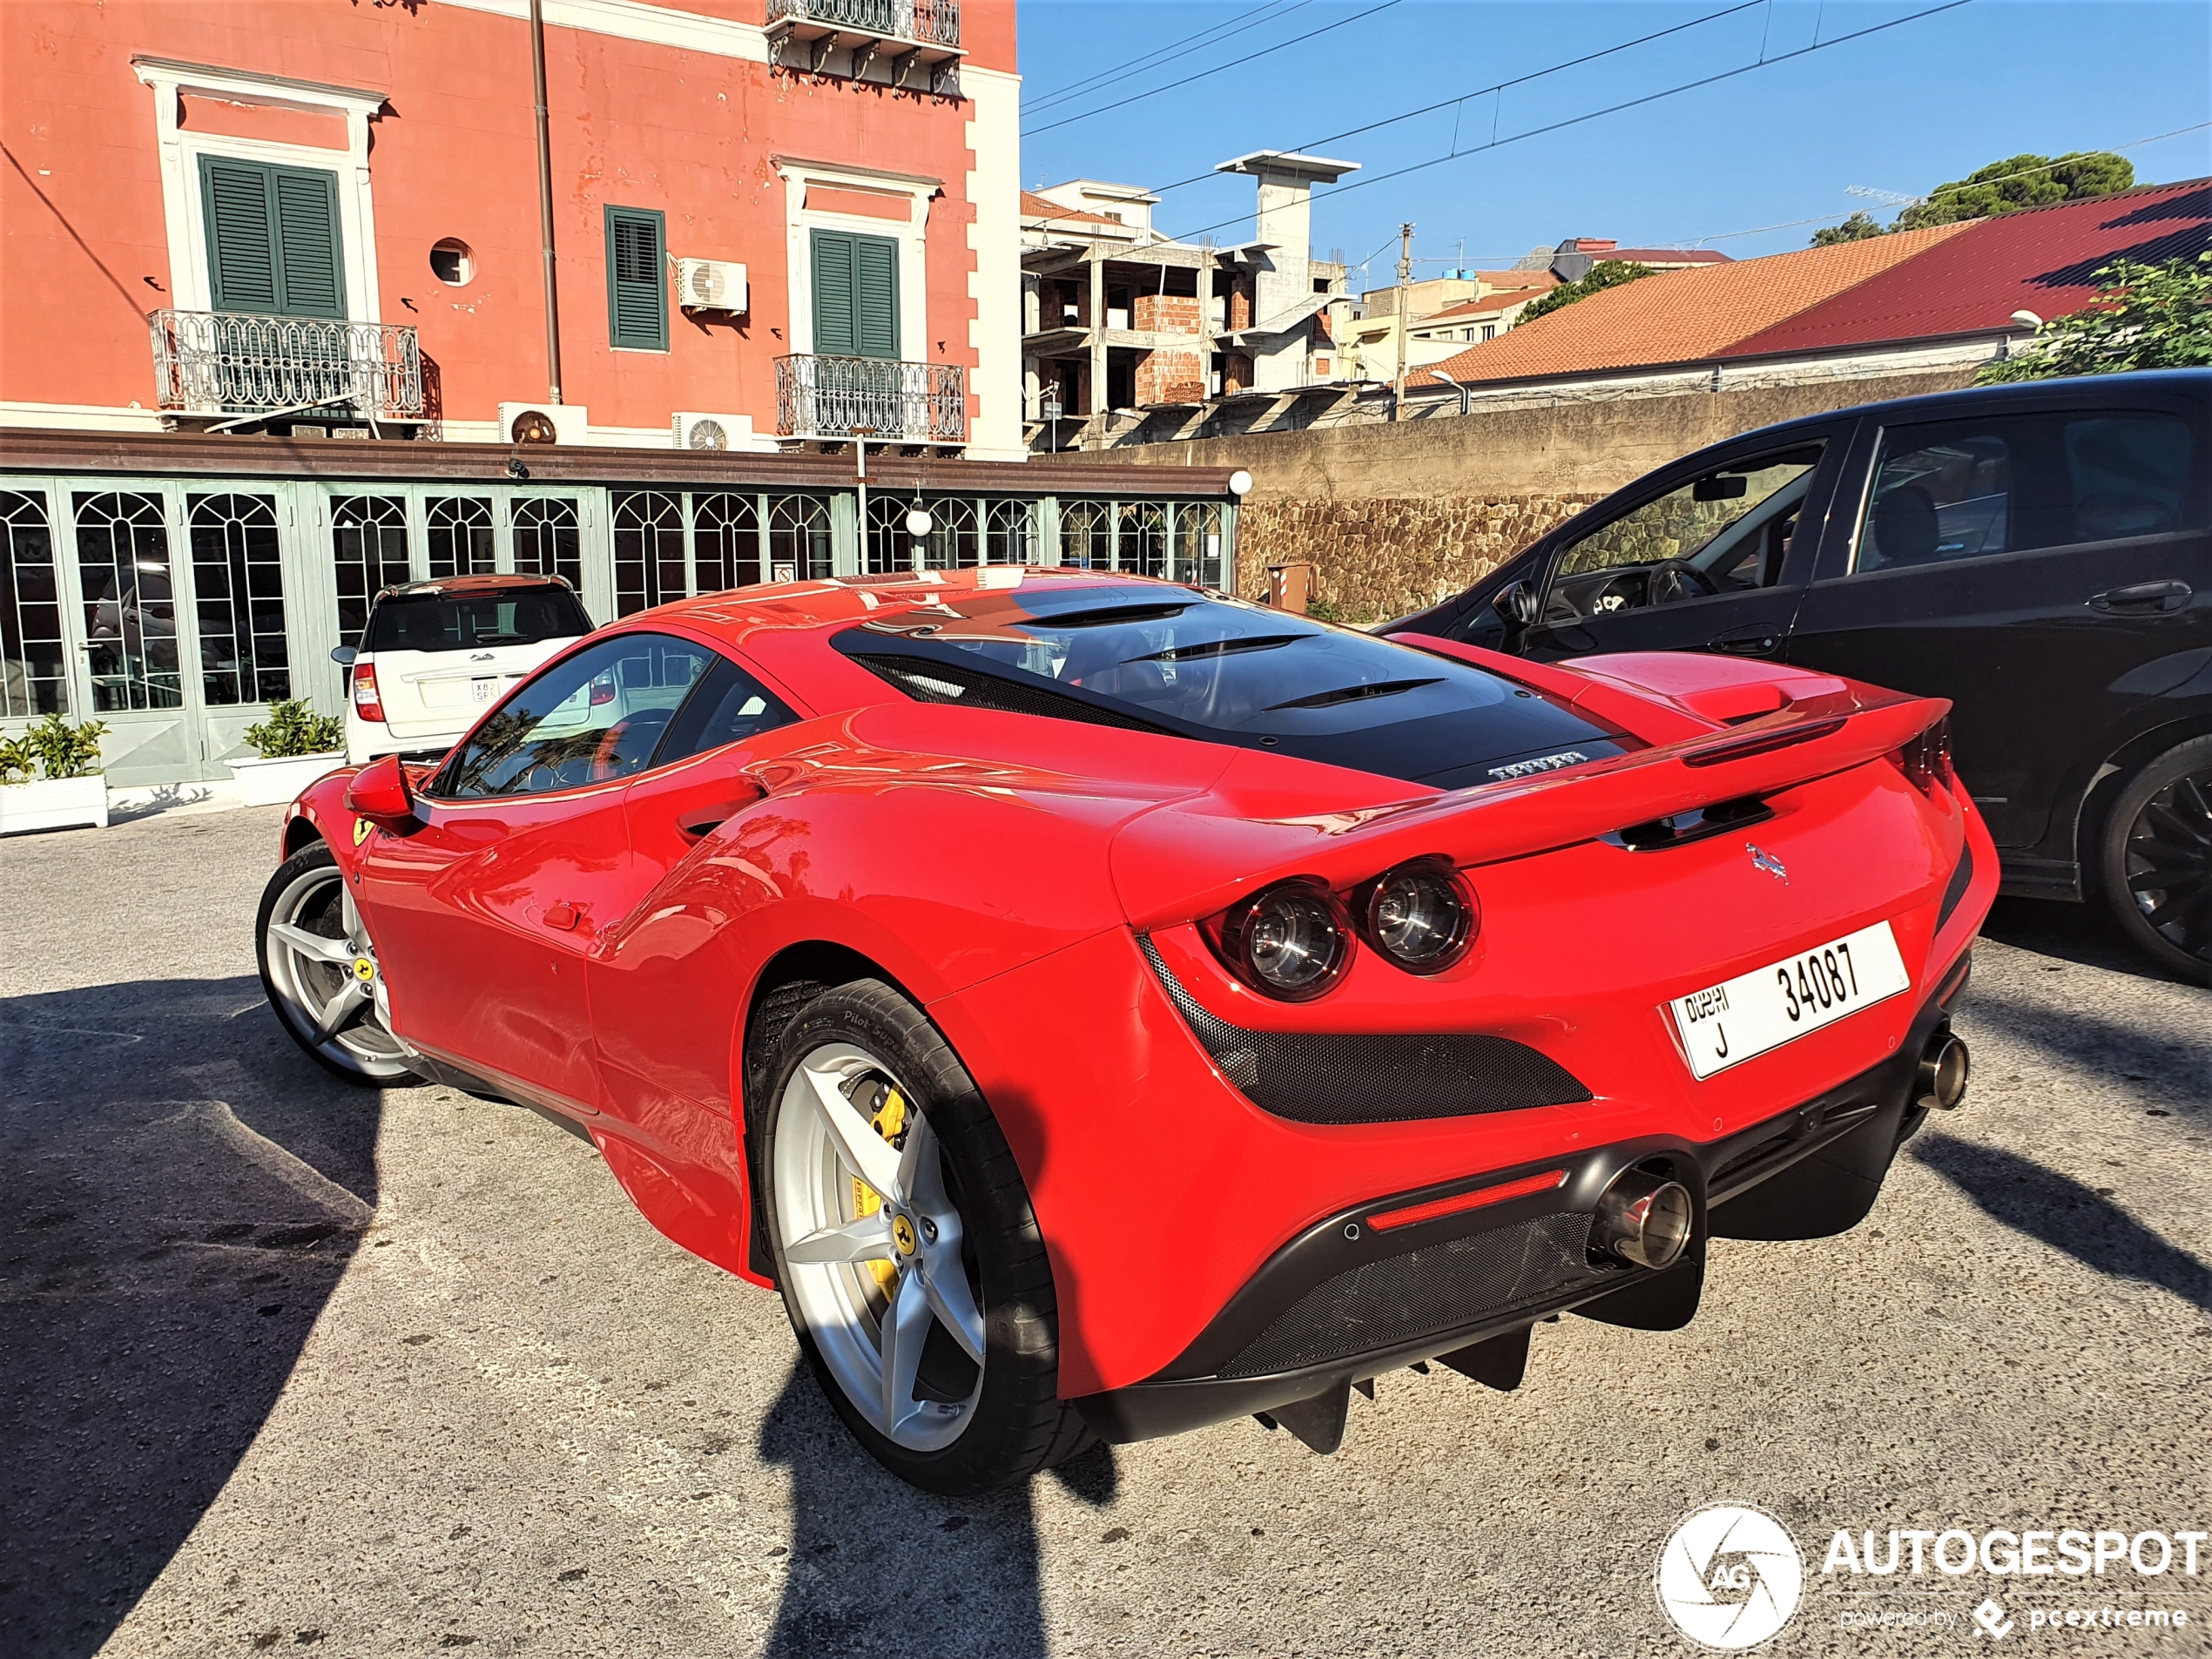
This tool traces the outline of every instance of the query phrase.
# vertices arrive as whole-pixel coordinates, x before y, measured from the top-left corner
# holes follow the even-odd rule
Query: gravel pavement
[[[2080,1655],[2212,1652],[2212,1550],[2196,1579],[1851,1578],[1819,1571],[1836,1528],[2211,1527],[2212,995],[2141,970],[2075,908],[2000,906],[1959,1023],[1978,1061],[1970,1103],[1908,1145],[1872,1217],[1839,1240],[1716,1245],[1701,1317],[1683,1332],[1642,1334],[1571,1318],[1537,1328],[1527,1385],[1503,1395],[1440,1370],[1382,1378],[1332,1459],[1249,1421],[1089,1456],[1025,1492],[948,1502],[899,1486],[850,1445],[795,1356],[778,1301],[679,1251],[636,1214],[586,1142],[534,1113],[432,1088],[365,1091],[331,1081],[282,1037],[263,1003],[248,935],[279,814],[242,810],[0,841],[0,1655],[1687,1655],[1651,1584],[1662,1541],[1689,1512],[1724,1499],[1759,1505],[1789,1527],[1806,1556],[1804,1605],[1766,1653],[1910,1654],[1993,1646],[1966,1615],[1993,1588],[2018,1630],[2003,1646]],[[2182,1608],[2187,1629],[2029,1630],[2035,1608]],[[1952,1627],[1844,1625],[1881,1611],[1952,1616]]]

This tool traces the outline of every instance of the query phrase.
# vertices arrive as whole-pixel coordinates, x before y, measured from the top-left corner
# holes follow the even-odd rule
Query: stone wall
[[[1829,381],[1693,394],[1592,399],[1585,394],[1445,416],[1062,453],[1056,461],[1108,469],[1142,462],[1249,469],[1255,483],[1238,516],[1239,582],[1247,594],[1264,593],[1266,565],[1301,559],[1315,564],[1317,595],[1346,619],[1366,620],[1403,614],[1453,592],[1588,504],[1690,451],[1770,424],[1885,399],[1953,389],[1971,381],[1971,367],[1886,377]]]

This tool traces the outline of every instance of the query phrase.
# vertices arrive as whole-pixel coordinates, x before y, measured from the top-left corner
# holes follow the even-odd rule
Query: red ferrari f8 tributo
[[[1702,656],[1611,656],[1549,667],[1434,639],[1385,640],[1190,588],[1095,572],[1010,568],[761,587],[662,607],[588,636],[517,687],[433,767],[393,757],[318,782],[291,809],[257,927],[269,1000],[289,1032],[327,1067],[368,1083],[430,1076],[575,1119],[652,1224],[701,1257],[782,1294],[800,1345],[855,1437],[906,1480],[948,1493],[1018,1480],[1080,1449],[1251,1414],[1332,1451],[1353,1386],[1427,1359],[1501,1388],[1520,1382],[1532,1324],[1564,1310],[1642,1329],[1676,1328],[1694,1314],[1710,1239],[1827,1237],[1865,1216],[1903,1138],[1965,1091],[1966,1054],[1948,1025],[1999,872],[1990,839],[1952,775],[1943,705],[1788,668]]]

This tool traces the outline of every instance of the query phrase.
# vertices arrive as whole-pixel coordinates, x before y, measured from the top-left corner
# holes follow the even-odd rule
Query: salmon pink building
[[[220,778],[268,705],[289,696],[335,712],[347,691],[331,648],[353,643],[381,586],[465,573],[532,570],[569,578],[597,619],[744,583],[965,565],[1081,563],[1211,582],[1227,579],[1235,515],[1221,474],[1140,468],[1108,475],[1024,464],[1018,104],[1014,0],[8,0],[0,6],[0,734],[51,712],[103,721],[108,777],[121,785]]]

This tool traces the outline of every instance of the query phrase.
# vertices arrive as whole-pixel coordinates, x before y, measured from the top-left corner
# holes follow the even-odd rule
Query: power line
[[[1472,100],[1535,81],[1551,75],[1600,60],[1765,3],[1765,0],[1738,0],[1736,3],[1682,24],[1534,71],[1482,89],[1339,132],[1300,142],[1295,148],[1305,151],[1401,123]],[[1159,196],[1219,177],[1217,170],[1210,169],[1202,173],[1148,189],[1148,193]],[[1084,210],[1069,209],[1070,214]]]
[[[1116,109],[1138,103],[1251,62],[1394,8],[1404,0],[1383,0],[1383,3],[1349,17],[1343,18],[1243,57],[1107,105],[1023,132],[1026,138],[1086,120]]]
[[[1459,158],[1554,132],[1770,67],[1973,3],[1973,0],[1946,0],[1946,3],[1792,51],[1716,73],[1615,105],[1440,156],[1314,194],[1317,201],[1410,175]],[[1253,219],[1255,214],[1248,212],[1184,233],[1182,240]]]
[[[1234,29],[1221,24],[1131,60],[1111,65],[1077,83],[1042,96],[1025,106],[1025,113],[1035,113],[1126,78],[1238,34],[1275,20],[1312,3],[1315,0],[1296,0],[1285,6],[1278,0],[1271,0],[1247,15],[1254,19]]]

